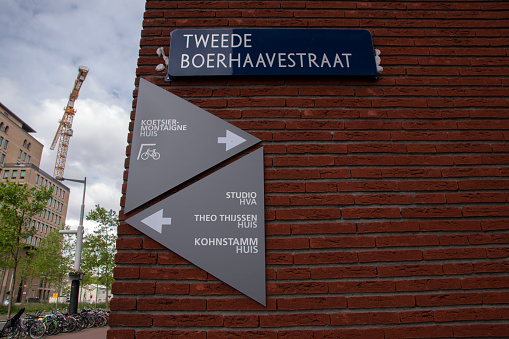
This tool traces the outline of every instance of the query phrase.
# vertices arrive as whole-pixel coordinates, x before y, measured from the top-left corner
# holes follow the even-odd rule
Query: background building
[[[144,17],[135,86],[141,77],[191,102],[263,140],[265,169],[267,307],[256,303],[136,230],[125,222],[120,224],[108,338],[314,338],[453,338],[507,337],[509,330],[509,209],[508,205],[509,171],[509,40],[508,1],[163,1],[147,0]],[[164,70],[156,71],[156,66],[165,62],[155,52],[162,46],[167,56],[173,29],[251,28],[283,28],[367,29],[371,32],[375,48],[380,50],[383,69],[379,81],[354,78],[314,77],[218,77],[176,78],[166,83]],[[138,91],[135,89],[128,141],[132,141]],[[137,152],[128,145],[124,179],[129,177],[129,167]],[[134,213],[120,215],[122,221]]]
[[[38,230],[35,235],[26,239],[27,249],[32,246],[37,246],[40,242],[50,231],[62,228],[65,223],[69,194],[69,188],[38,167],[42,156],[43,145],[30,134],[36,132],[6,107],[0,103],[0,181],[17,182],[21,184],[26,184],[30,187],[53,187],[53,194],[49,201],[45,210],[31,220],[31,226]],[[26,281],[18,280],[19,285],[16,289],[15,301],[20,302],[30,298],[37,298],[47,301],[54,291],[50,285],[41,278],[37,278],[32,281],[32,285],[28,286]],[[5,300],[12,281],[11,270],[3,269],[1,273],[0,297]]]

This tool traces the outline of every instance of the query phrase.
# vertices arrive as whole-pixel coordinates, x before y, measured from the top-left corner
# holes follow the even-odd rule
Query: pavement
[[[107,337],[107,332],[109,329],[109,325],[104,327],[96,328],[91,328],[69,333],[61,333],[57,335],[53,336],[44,336],[44,338],[70,339],[102,339]],[[4,326],[7,319],[7,316],[0,316],[0,330]]]
[[[107,337],[107,331],[109,330],[109,326],[105,326],[105,327],[85,329],[85,330],[69,333],[62,333],[55,336],[49,336],[46,338],[67,339],[102,339]]]

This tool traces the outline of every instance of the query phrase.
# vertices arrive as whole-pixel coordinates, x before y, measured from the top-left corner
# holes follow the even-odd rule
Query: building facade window
[[[13,170],[12,173],[11,179],[12,178],[13,179],[17,178],[17,173],[18,171],[17,170]]]
[[[24,179],[25,178],[26,170],[21,170],[20,173],[20,179]]]

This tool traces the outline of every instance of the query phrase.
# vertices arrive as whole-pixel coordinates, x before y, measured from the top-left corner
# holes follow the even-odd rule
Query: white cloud
[[[101,0],[2,0],[0,4],[0,44],[2,48],[0,55],[0,101],[38,132],[33,136],[45,146],[40,168],[49,173],[53,173],[56,151],[49,150],[78,72],[78,67],[84,65],[90,69],[75,105],[77,111],[73,125],[74,134],[70,141],[64,177],[80,179],[87,176],[86,212],[90,211],[96,203],[108,209],[119,210],[127,134],[142,21],[145,1]],[[78,225],[83,185],[65,181],[71,190],[67,224]]]

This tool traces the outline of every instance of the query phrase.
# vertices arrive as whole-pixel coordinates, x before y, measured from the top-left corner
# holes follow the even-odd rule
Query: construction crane
[[[88,68],[84,66],[80,66],[78,75],[75,81],[73,89],[70,94],[69,100],[62,118],[59,122],[59,126],[50,149],[54,151],[57,141],[59,141],[58,153],[57,154],[53,176],[56,178],[59,177],[63,177],[69,143],[70,138],[73,134],[72,125],[74,116],[76,112],[74,108],[74,102],[78,97],[80,89],[88,73]]]

